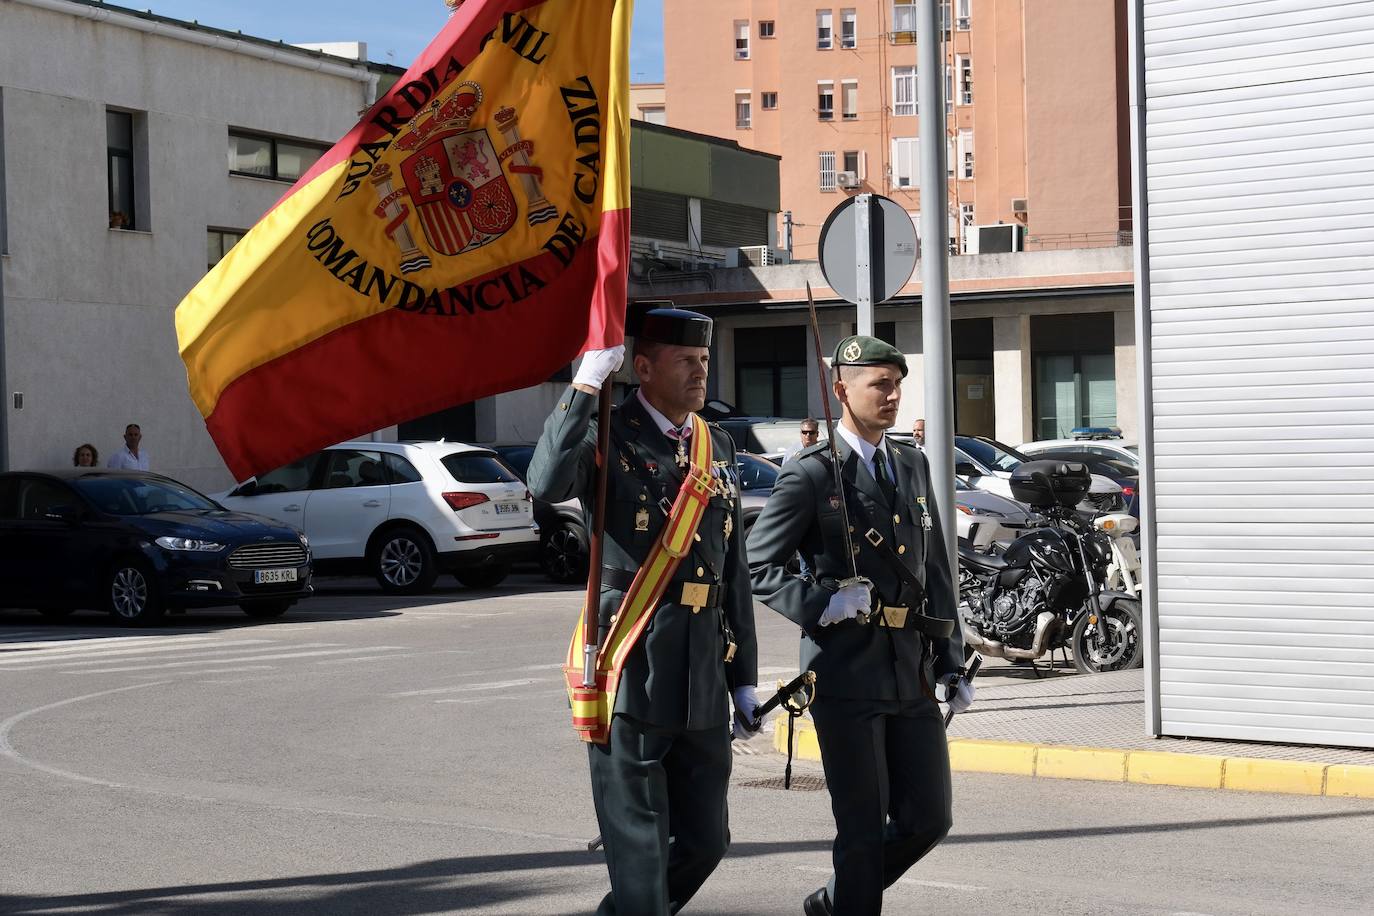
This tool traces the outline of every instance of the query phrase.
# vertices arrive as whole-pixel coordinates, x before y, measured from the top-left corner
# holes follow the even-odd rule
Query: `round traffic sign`
[[[890,299],[908,282],[914,270],[918,253],[917,235],[911,216],[891,199],[875,194],[861,194],[844,201],[828,217],[820,235],[820,266],[829,286],[844,299],[856,303],[866,300],[874,304]]]

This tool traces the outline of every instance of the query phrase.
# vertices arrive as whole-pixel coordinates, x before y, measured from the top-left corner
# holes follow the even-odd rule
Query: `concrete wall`
[[[76,444],[91,441],[105,458],[120,447],[124,424],[139,421],[154,469],[213,490],[230,480],[187,393],[184,369],[177,355],[172,310],[205,272],[207,227],[247,229],[290,187],[287,183],[227,175],[227,130],[234,127],[330,143],[349,129],[368,100],[366,81],[322,73],[178,40],[175,27],[156,35],[9,2],[0,5],[0,86],[3,90],[10,257],[4,263],[4,301],[10,465],[15,468],[66,465]],[[146,124],[147,201],[137,232],[108,229],[105,107],[139,111]],[[307,404],[263,404],[264,421],[277,411],[309,409]],[[14,411],[11,393],[24,392],[24,408]]]

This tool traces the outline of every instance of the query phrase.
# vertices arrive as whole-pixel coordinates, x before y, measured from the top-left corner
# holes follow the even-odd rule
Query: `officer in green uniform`
[[[837,493],[828,443],[809,447],[785,464],[748,540],[754,596],[801,627],[801,668],[817,672],[817,695],[811,707],[836,823],[832,880],[802,902],[807,915],[871,916],[881,911],[883,890],[941,841],[952,824],[950,775],[946,739],[934,689],[943,687],[957,712],[973,701],[973,687],[959,675],[964,656],[948,559],[941,546],[939,513],[931,494],[927,461],[919,449],[885,436],[896,420],[906,364],[903,354],[881,340],[860,335],[842,340],[836,350],[834,391],[844,410],[835,432],[844,493]],[[846,557],[841,498],[848,510],[854,557]],[[801,575],[788,573],[787,563],[799,551],[803,563]]]
[[[757,651],[733,442],[725,432],[710,426],[717,489],[699,525],[691,551],[683,559],[647,629],[626,660],[616,699],[608,744],[588,744],[593,794],[612,886],[597,912],[625,916],[653,916],[680,911],[725,854],[729,840],[726,794],[731,768],[730,736],[752,737],[742,725],[731,721],[730,698],[741,716],[752,722],[756,705]],[[690,414],[704,406],[712,321],[696,312],[655,308],[644,315],[636,336],[633,365],[641,387],[613,411],[599,615],[602,642],[635,575],[659,537],[684,474],[692,431]],[[620,366],[625,348],[587,353],[573,382],[548,420],[529,467],[529,487],[536,497],[553,502],[579,496],[590,519],[594,494],[597,396],[602,383]]]

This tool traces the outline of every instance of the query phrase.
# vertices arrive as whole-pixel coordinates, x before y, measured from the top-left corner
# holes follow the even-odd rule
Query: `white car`
[[[1074,438],[1034,441],[1018,446],[1017,451],[1031,457],[1037,457],[1051,451],[1068,451],[1092,454],[1119,461],[1138,469],[1139,465],[1138,447],[1135,442],[1113,437],[1114,438]]]
[[[250,480],[214,499],[232,510],[257,514],[292,525],[307,535],[318,572],[354,572],[361,568],[374,575],[386,592],[412,594],[429,591],[441,570],[452,572],[461,583],[478,589],[494,586],[507,576],[511,562],[535,557],[540,539],[527,486],[491,450],[453,442],[385,442],[355,441],[333,446]]]

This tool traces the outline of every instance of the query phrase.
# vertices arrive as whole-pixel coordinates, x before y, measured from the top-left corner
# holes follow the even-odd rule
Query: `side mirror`
[[[236,497],[243,496],[253,496],[257,489],[257,483],[256,479],[250,479],[231,491],[230,496]]]
[[[69,524],[73,524],[79,521],[82,516],[80,509],[74,505],[58,505],[50,508],[45,514],[45,518],[52,520],[61,521]]]
[[[955,467],[955,475],[965,477],[972,477],[981,476],[977,468],[972,463],[966,462],[956,462]]]

